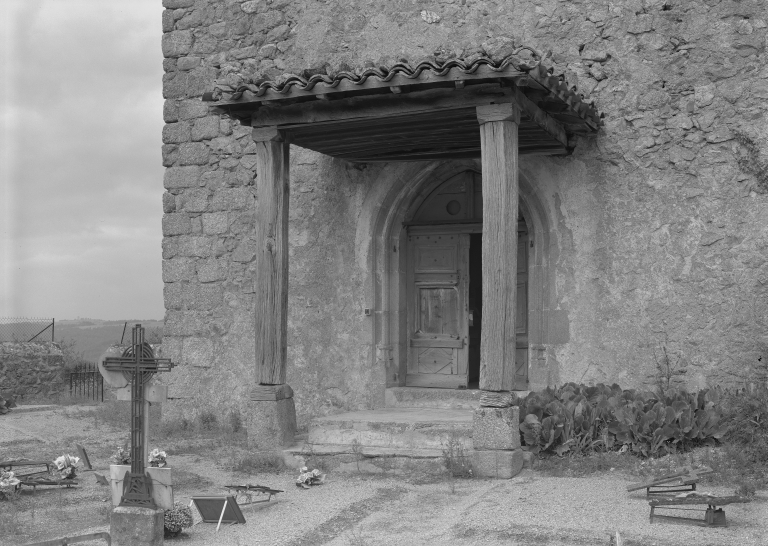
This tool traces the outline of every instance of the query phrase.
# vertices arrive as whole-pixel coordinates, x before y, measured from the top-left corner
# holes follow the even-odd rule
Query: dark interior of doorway
[[[479,389],[481,328],[482,324],[482,233],[470,234],[469,265],[469,287],[468,306],[471,316],[469,331],[468,372],[468,389]],[[520,210],[519,214],[518,237],[521,232],[527,235],[528,231],[524,217]],[[526,266],[524,272],[528,271]]]
[[[482,317],[482,233],[470,234],[469,265],[469,288],[468,307],[472,317],[469,328],[468,373],[468,389],[479,389],[480,357],[481,323]]]

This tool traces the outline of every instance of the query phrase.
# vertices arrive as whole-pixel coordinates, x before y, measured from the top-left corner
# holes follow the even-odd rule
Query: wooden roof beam
[[[432,89],[425,91],[413,91],[408,93],[350,97],[337,100],[305,102],[281,106],[263,106],[253,113],[251,123],[252,127],[280,126],[282,128],[343,121],[366,120],[411,114],[435,112],[513,101],[513,89],[503,88],[497,83],[470,86],[463,89]]]
[[[562,125],[537,106],[521,92],[519,88],[514,87],[513,94],[515,100],[523,112],[528,116],[541,128],[567,149],[569,148],[568,139],[565,130]]]

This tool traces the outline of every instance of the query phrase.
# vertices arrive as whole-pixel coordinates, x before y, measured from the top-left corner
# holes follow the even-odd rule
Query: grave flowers
[[[19,487],[20,481],[15,476],[14,471],[0,471],[0,500],[12,498]]]
[[[166,537],[174,537],[178,535],[183,528],[191,527],[193,523],[192,512],[190,507],[176,501],[171,509],[165,510],[164,515],[164,529]]]
[[[112,455],[111,460],[114,465],[131,465],[131,458],[130,451],[126,445],[122,447],[118,447],[115,453]]]
[[[300,470],[300,474],[296,481],[296,486],[308,489],[313,485],[318,485],[324,483],[326,475],[321,473],[318,469],[316,469],[309,471],[307,467],[302,467]]]
[[[76,476],[76,468],[80,458],[65,454],[55,459],[53,462],[56,467],[56,473],[57,471],[60,479],[74,479]]]
[[[161,468],[167,466],[166,457],[166,452],[155,448],[149,453],[148,460],[150,467],[154,467]]]

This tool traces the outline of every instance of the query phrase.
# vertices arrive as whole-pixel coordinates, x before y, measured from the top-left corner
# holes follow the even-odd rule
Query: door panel
[[[517,304],[516,324],[515,385],[515,390],[528,390],[528,350],[529,344],[528,335],[528,249],[530,240],[525,222],[519,222],[518,229],[517,272]]]
[[[409,248],[407,277],[408,281],[408,357],[406,385],[452,388],[467,386],[468,327],[467,314],[469,234],[431,233],[427,235],[411,234],[408,238]]]
[[[416,286],[420,294],[419,301],[419,316],[417,322],[421,331],[426,334],[440,334],[455,337],[459,336],[459,294],[455,286],[450,288],[421,286]]]

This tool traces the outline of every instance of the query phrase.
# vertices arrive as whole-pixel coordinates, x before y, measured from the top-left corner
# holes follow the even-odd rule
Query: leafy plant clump
[[[11,409],[16,407],[16,399],[12,396],[8,397],[4,396],[0,396],[0,415],[8,413]]]
[[[697,393],[689,393],[683,389],[672,390],[665,395],[628,389],[623,391],[617,384],[589,386],[569,383],[557,389],[548,388],[544,391],[530,393],[520,404],[520,431],[525,448],[534,453],[549,452],[561,455],[568,453],[580,454],[618,450],[627,451],[642,457],[658,456],[679,451],[686,451],[698,445],[712,446],[725,435],[727,429],[719,407],[720,395],[718,390],[705,389]]]

